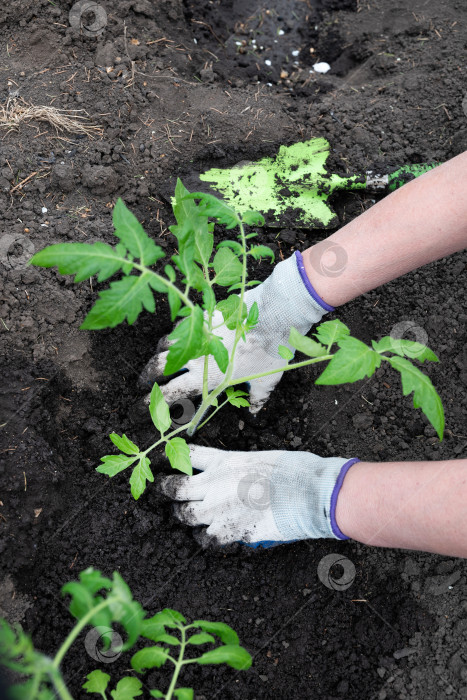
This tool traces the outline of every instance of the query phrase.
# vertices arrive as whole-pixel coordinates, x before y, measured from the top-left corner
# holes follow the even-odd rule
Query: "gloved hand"
[[[317,295],[306,275],[301,254],[297,251],[293,256],[279,263],[266,281],[245,293],[244,300],[249,311],[255,300],[258,304],[259,320],[255,328],[246,335],[246,342],[241,340],[236,349],[233,378],[238,378],[279,368],[287,363],[278,353],[278,345],[284,345],[293,350],[288,342],[291,327],[295,327],[301,334],[306,334],[315,323],[319,322],[325,312],[334,310]],[[166,400],[171,403],[184,398],[192,398],[201,394],[203,377],[204,357],[186,363],[187,372],[161,387]],[[258,412],[280,380],[283,372],[250,381],[250,410],[253,414]],[[152,387],[153,383],[162,378],[167,356],[168,341],[166,337],[159,343],[158,351],[145,367],[139,379],[140,386]],[[216,332],[222,339],[228,350],[232,349],[235,333],[224,326],[221,312],[214,313],[214,327],[221,326]],[[208,390],[218,387],[223,377],[213,357],[209,357]]]
[[[359,459],[323,458],[311,453],[291,451],[233,452],[192,445],[190,451],[193,467],[203,473],[192,476],[167,476],[160,482],[163,493],[175,500],[186,502],[174,506],[176,515],[183,523],[193,526],[209,526],[199,539],[206,546],[211,540],[223,545],[239,541],[249,544],[258,543],[265,545],[304,539],[319,538],[349,539],[340,530],[334,517],[338,495],[347,471]]]

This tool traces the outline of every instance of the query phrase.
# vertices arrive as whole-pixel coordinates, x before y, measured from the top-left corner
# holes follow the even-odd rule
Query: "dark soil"
[[[0,230],[2,381],[1,607],[8,619],[21,621],[39,649],[53,654],[72,622],[59,593],[61,585],[88,566],[121,573],[150,613],[167,606],[181,610],[189,619],[224,620],[233,626],[255,658],[251,671],[239,673],[216,666],[186,671],[182,683],[196,687],[198,698],[444,699],[449,696],[466,698],[467,575],[463,561],[421,553],[380,550],[353,542],[317,541],[256,552],[238,545],[221,551],[201,551],[190,531],[173,520],[170,505],[153,486],[135,503],[123,474],[110,481],[94,471],[98,458],[109,451],[108,432],[125,432],[147,445],[153,433],[138,409],[136,378],[171,325],[164,300],[155,318],[143,314],[135,325],[92,334],[77,329],[96,296],[96,285],[74,284],[54,272],[24,266],[30,255],[50,242],[112,240],[111,207],[119,195],[133,208],[151,236],[171,254],[175,243],[167,228],[173,217],[165,197],[168,183],[180,174],[273,154],[279,145],[324,135],[332,144],[331,168],[345,175],[372,167],[448,159],[467,148],[467,118],[462,108],[467,76],[465,59],[467,8],[462,0],[353,2],[272,0],[266,9],[251,2],[180,0],[103,0],[109,21],[100,37],[85,37],[69,26],[70,0],[11,0],[0,7],[1,102],[16,94],[30,102],[84,110],[103,130],[102,139],[75,138],[38,122],[4,134],[0,143]],[[386,335],[403,320],[423,329],[442,362],[428,369],[446,408],[446,437],[441,445],[421,414],[401,394],[396,376],[380,369],[372,380],[341,388],[313,388],[313,369],[286,376],[256,423],[232,407],[205,429],[196,440],[227,449],[299,449],[371,460],[450,459],[467,454],[467,294],[465,282],[467,254],[463,253],[426,267],[340,308],[337,315],[364,341]],[[355,582],[344,592],[331,591],[318,580],[317,567],[324,555],[338,551],[356,566]],[[323,230],[265,230],[261,235],[281,258],[327,235]],[[96,664],[86,653],[82,637],[66,659],[63,670],[75,697],[83,697],[80,685]],[[334,203],[342,225],[373,204],[371,198],[343,195]],[[117,680],[130,665],[124,654],[110,668]],[[316,61],[328,61],[333,68],[325,76],[309,72]],[[149,674],[149,687],[165,687],[166,671]],[[270,270],[264,262],[253,273],[264,278]]]

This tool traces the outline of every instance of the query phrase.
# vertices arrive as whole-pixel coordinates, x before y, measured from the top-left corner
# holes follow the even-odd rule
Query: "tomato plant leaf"
[[[278,352],[281,357],[285,360],[288,361],[294,358],[294,353],[287,347],[283,345],[279,345],[278,348]]]
[[[198,633],[191,636],[188,640],[188,644],[199,645],[209,643],[215,643],[215,638],[211,635],[205,632],[201,632],[203,633]]]
[[[111,283],[108,289],[101,291],[97,301],[81,325],[81,329],[92,330],[107,328],[112,328],[121,323],[126,319],[131,326],[144,308],[152,314],[155,310],[155,301],[148,282],[152,276],[148,271],[138,276],[128,276]]]
[[[138,500],[146,488],[146,481],[152,482],[154,481],[154,477],[150,468],[150,459],[144,456],[140,456],[138,464],[133,469],[129,482],[131,487],[131,493],[135,500]]]
[[[226,664],[238,670],[246,670],[252,665],[252,657],[244,648],[238,645],[225,645],[204,653],[204,654],[196,660],[201,665],[227,663]]]
[[[238,241],[230,240],[224,240],[217,245],[217,249],[219,249],[223,247],[227,247],[229,248],[238,256],[242,255],[243,251],[243,247],[242,246]]]
[[[404,396],[414,393],[413,400],[413,404],[415,408],[420,408],[428,419],[436,431],[440,440],[442,440],[444,431],[445,422],[444,411],[441,399],[429,378],[414,365],[406,359],[401,357],[389,357],[388,360],[392,367],[400,373],[401,377],[402,389]]]
[[[101,463],[96,469],[97,472],[108,475],[111,478],[133,464],[138,458],[137,456],[113,455],[107,455],[101,458]]]
[[[223,622],[214,622],[203,620],[197,620],[193,622],[194,626],[198,627],[204,631],[216,635],[225,645],[239,645],[239,639],[237,633],[227,624]]]
[[[271,259],[271,263],[274,262],[275,257],[274,253],[270,247],[263,245],[252,246],[248,252],[255,260],[259,260],[263,257],[268,257]]]
[[[110,433],[109,437],[112,442],[119,450],[127,455],[135,455],[139,453],[139,447],[134,443],[124,434],[121,436],[115,433]]]
[[[158,668],[165,664],[170,653],[168,648],[154,646],[156,647],[150,647],[144,648],[134,654],[131,659],[131,665],[134,670],[138,672],[144,671],[145,669]]]
[[[240,281],[242,273],[242,264],[236,255],[232,251],[230,248],[223,247],[218,250],[214,257],[213,264],[216,275],[214,279],[214,282],[222,286],[229,286]]]
[[[61,274],[75,274],[74,283],[85,280],[97,274],[99,282],[107,279],[121,269],[125,264],[124,256],[109,245],[101,242],[97,242],[92,244],[78,243],[55,244],[47,247],[36,253],[29,262],[33,265],[48,268],[56,266]]]
[[[319,357],[327,354],[327,349],[322,344],[318,343],[312,339],[302,335],[296,329],[292,327],[290,331],[288,342],[296,349],[310,357]]]
[[[229,206],[223,201],[210,194],[201,192],[196,192],[186,196],[190,199],[199,199],[200,203],[199,207],[201,212],[208,217],[214,218],[221,224],[225,225],[228,230],[239,225],[240,220],[234,209]]]
[[[339,349],[332,357],[329,363],[322,373],[315,382],[318,385],[333,385],[345,383],[352,383],[361,379],[372,376],[377,368],[381,365],[381,356],[358,339],[346,335],[338,341]]]
[[[229,359],[229,354],[227,349],[220,338],[216,335],[212,334],[210,338],[208,348],[209,354],[213,355],[219,368],[222,373],[225,373],[227,370]]]
[[[328,347],[335,343],[342,338],[350,334],[350,330],[347,326],[337,319],[332,321],[327,321],[319,325],[316,330],[315,336],[320,342]]]
[[[155,382],[150,395],[150,400],[149,409],[152,420],[155,426],[161,434],[164,434],[172,424],[172,420],[170,414],[170,409],[160,388]]]
[[[247,333],[253,329],[257,324],[259,320],[259,309],[256,300],[252,305],[249,311],[245,324],[245,330]]]
[[[150,266],[165,255],[161,247],[156,245],[149,237],[135,215],[128,209],[120,197],[116,203],[113,210],[113,221],[115,230],[115,234],[134,257],[140,259],[142,265]]]
[[[227,387],[226,392],[227,397],[230,404],[234,405],[236,407],[249,407],[250,405],[249,401],[243,398],[243,396],[248,395],[244,392],[239,390],[235,390],[231,387]]]
[[[249,210],[242,214],[242,219],[245,224],[249,226],[264,226],[265,220],[262,214],[256,211]]]
[[[164,370],[164,375],[169,375],[181,370],[189,360],[200,356],[203,352],[203,332],[204,318],[202,309],[198,306],[193,309],[192,313],[177,326],[175,328],[169,336],[169,340],[176,341],[170,346],[166,366]]]
[[[188,475],[192,476],[192,466],[191,464],[189,447],[185,440],[179,437],[174,437],[166,443],[165,450],[166,454],[173,469],[176,469]]]
[[[243,308],[240,316],[240,309],[241,301],[238,295],[233,294],[225,299],[217,303],[216,307],[222,314],[226,327],[230,330],[235,330],[238,320],[243,321],[247,316],[247,308],[245,303],[243,303]]]
[[[143,694],[141,681],[135,677],[127,676],[119,681],[115,689],[110,693],[113,699],[114,700],[131,700]]]
[[[174,696],[179,700],[193,700],[194,696],[194,692],[193,689],[189,688],[180,688],[174,690]]]
[[[82,685],[83,689],[90,693],[98,693],[105,697],[105,692],[107,688],[108,684],[110,680],[110,675],[103,672],[98,668],[90,673],[86,677],[88,681]]]
[[[374,350],[380,353],[387,352],[391,352],[402,357],[408,357],[411,359],[416,359],[421,362],[428,361],[439,362],[438,358],[433,351],[426,346],[417,342],[404,339],[397,339],[390,336],[385,336],[379,341],[372,341],[372,346]]]

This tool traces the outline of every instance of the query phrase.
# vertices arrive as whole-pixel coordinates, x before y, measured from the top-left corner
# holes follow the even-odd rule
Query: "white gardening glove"
[[[290,451],[233,452],[192,445],[189,449],[193,467],[203,473],[192,476],[167,476],[160,482],[163,493],[175,500],[185,502],[174,506],[176,515],[183,523],[193,526],[208,526],[199,539],[205,546],[212,541],[222,545],[240,541],[247,544],[269,546],[283,542],[314,538],[348,539],[340,530],[334,517],[339,492],[348,469],[359,460],[340,458],[322,458],[311,453]]]
[[[241,340],[238,344],[234,361],[233,379],[277,369],[287,363],[278,353],[278,345],[284,345],[293,350],[288,342],[291,327],[295,327],[301,334],[306,334],[312,326],[321,320],[322,316],[333,308],[320,299],[307,278],[300,253],[296,252],[293,256],[279,263],[266,281],[245,293],[244,300],[249,311],[255,300],[258,304],[259,322],[246,336],[246,341]],[[187,372],[173,379],[161,388],[169,404],[184,398],[193,398],[202,392],[204,358],[188,361],[186,366]],[[281,378],[283,372],[250,381],[250,411],[257,414]],[[165,337],[159,344],[157,353],[147,364],[138,381],[142,387],[149,387],[162,378],[167,356],[168,341]],[[224,326],[221,313],[217,311],[213,317],[213,327],[220,326],[216,332],[228,350],[232,349],[235,333]],[[209,361],[208,385],[209,391],[219,385],[223,377],[214,359],[211,355]]]

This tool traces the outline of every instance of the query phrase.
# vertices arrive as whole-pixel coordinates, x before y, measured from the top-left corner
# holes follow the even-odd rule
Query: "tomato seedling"
[[[99,293],[99,298],[81,325],[82,329],[112,328],[125,320],[130,324],[135,322],[143,308],[152,313],[155,309],[154,291],[167,295],[172,321],[182,318],[169,337],[171,341],[164,373],[168,376],[179,371],[191,360],[204,357],[204,368],[201,404],[190,422],[169,432],[172,423],[169,407],[158,385],[154,384],[150,399],[149,413],[161,437],[143,451],[125,435],[110,434],[110,439],[120,451],[120,455],[105,455],[96,470],[111,477],[131,467],[130,486],[136,500],[154,479],[148,454],[162,444],[172,467],[188,474],[192,473],[188,444],[178,434],[184,430],[190,436],[228,402],[236,406],[248,406],[247,393],[233,387],[255,379],[317,363],[329,363],[315,382],[319,385],[334,385],[354,382],[372,375],[385,362],[400,373],[404,397],[412,393],[415,408],[421,408],[442,439],[444,428],[444,413],[441,400],[431,381],[410,359],[438,361],[436,355],[428,348],[416,342],[387,336],[369,346],[350,335],[349,328],[338,320],[324,322],[317,327],[312,339],[291,328],[289,344],[308,358],[288,365],[295,355],[287,346],[279,346],[278,351],[285,365],[275,370],[233,378],[235,351],[258,322],[258,307],[255,301],[249,310],[244,301],[246,289],[260,282],[248,279],[247,262],[249,257],[275,259],[272,250],[264,245],[250,245],[249,241],[258,235],[254,232],[246,233],[245,226],[263,225],[264,219],[258,212],[247,212],[241,215],[212,195],[201,193],[190,194],[179,180],[176,188],[173,208],[177,223],[169,229],[177,237],[178,251],[161,272],[151,267],[166,255],[148,236],[137,219],[119,198],[113,210],[113,221],[118,244],[114,247],[101,242],[91,244],[75,243],[51,245],[33,256],[32,264],[45,267],[57,266],[61,274],[74,274],[77,283],[96,275],[100,283],[119,272],[124,276]],[[213,223],[210,218],[230,229],[238,228],[238,240],[224,240],[214,249]],[[212,320],[216,311],[221,313],[225,327],[234,333],[234,342],[229,352]],[[214,389],[208,390],[208,369],[211,355],[224,377]],[[227,288],[228,297],[218,302],[214,287]],[[194,291],[203,296],[199,305],[192,298]],[[205,419],[206,412],[213,407],[214,411]],[[219,397],[225,393],[225,398],[219,403]]]

